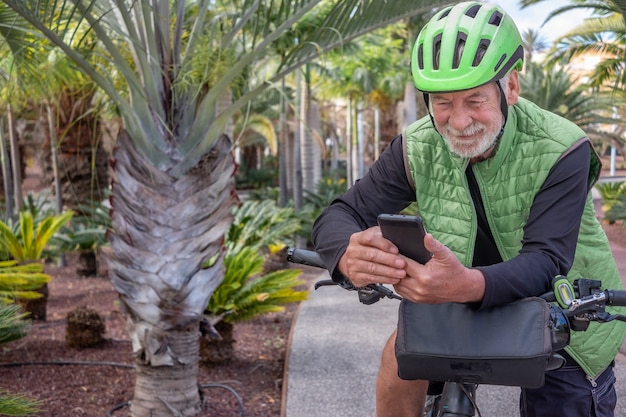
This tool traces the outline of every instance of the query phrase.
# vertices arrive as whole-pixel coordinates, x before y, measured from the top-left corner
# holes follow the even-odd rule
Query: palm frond
[[[6,0],[7,4],[72,59],[81,70],[95,81],[115,103],[124,119],[124,126],[137,149],[158,168],[178,178],[198,163],[201,157],[212,148],[234,114],[289,73],[324,53],[376,28],[452,3],[448,1],[423,0],[418,3],[382,0],[348,0],[329,4],[320,0],[284,0],[280,1],[246,0],[236,7],[231,4],[206,0],[191,2],[186,9],[183,2],[176,2],[174,8],[170,0],[154,0],[150,2],[128,2],[120,0],[78,0],[74,1]],[[272,74],[248,80],[247,87],[228,108],[217,115],[215,106],[221,96],[249,73],[252,66],[275,55],[283,40],[288,39],[293,26],[320,13],[323,25],[309,28],[297,45],[286,43],[283,51],[284,61]],[[106,52],[106,57],[126,81],[129,96],[125,97],[115,85],[111,75],[83,57],[78,48],[88,32],[94,34]],[[206,55],[206,49],[217,52],[213,56],[234,57],[220,74],[193,69],[195,54]],[[131,61],[127,59],[126,50],[130,51]],[[200,77],[190,77],[192,71]]]

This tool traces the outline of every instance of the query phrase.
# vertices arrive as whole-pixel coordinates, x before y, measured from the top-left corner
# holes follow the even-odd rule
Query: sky
[[[541,26],[550,12],[562,6],[570,4],[569,0],[556,0],[544,1],[538,4],[527,7],[521,10],[518,5],[520,0],[490,0],[499,5],[512,16],[520,31],[522,33],[529,29],[533,29],[539,32],[549,42],[564,34],[574,27],[581,25],[584,19],[591,16],[591,11],[587,9],[572,11],[562,14],[552,19],[546,24]]]

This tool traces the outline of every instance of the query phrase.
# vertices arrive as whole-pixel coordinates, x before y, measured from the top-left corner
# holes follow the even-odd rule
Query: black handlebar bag
[[[544,376],[552,354],[552,336],[549,304],[542,299],[531,297],[504,305],[482,310],[476,310],[465,304],[456,303],[434,304],[413,303],[404,299],[400,305],[397,337],[395,347],[400,379],[411,380],[447,381],[538,388],[544,384]]]

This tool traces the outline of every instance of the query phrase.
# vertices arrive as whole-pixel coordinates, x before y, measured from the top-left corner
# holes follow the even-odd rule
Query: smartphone
[[[380,214],[377,219],[383,235],[387,239],[397,246],[401,254],[424,265],[433,255],[424,247],[424,237],[426,233],[421,217],[417,216],[397,214]]]

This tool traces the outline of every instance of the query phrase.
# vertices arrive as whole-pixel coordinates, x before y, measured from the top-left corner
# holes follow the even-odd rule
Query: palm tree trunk
[[[15,219],[15,214],[13,198],[13,186],[11,164],[9,154],[7,150],[5,137],[4,134],[4,123],[0,122],[0,156],[2,164],[3,190],[4,192],[6,215],[8,219]]]
[[[287,204],[288,198],[288,168],[287,159],[288,151],[287,140],[288,136],[287,117],[287,103],[282,93],[280,96],[280,125],[278,146],[279,166],[279,206],[284,208]],[[285,78],[283,77],[281,81],[281,91],[285,92]]]
[[[14,128],[13,112],[10,103],[7,106],[8,131],[9,136],[11,160],[13,184],[15,211],[18,212],[22,209],[23,205],[22,186],[21,188],[22,176],[22,169],[21,158]]]
[[[401,125],[400,128],[403,129],[416,120],[418,112],[417,108],[416,91],[414,84],[409,82],[405,84],[404,93],[403,109]]]
[[[310,97],[309,84],[304,84],[307,91],[305,128],[301,133],[305,135],[301,145],[301,156],[303,189],[312,193],[316,193],[316,188],[322,177],[322,145],[320,142],[319,132],[321,132],[320,110],[317,104]]]
[[[135,357],[137,377],[131,411],[133,417],[164,416],[195,416],[201,408],[197,382],[197,369],[199,358],[199,324],[210,297],[223,278],[223,237],[232,220],[231,209],[237,201],[234,185],[235,164],[231,154],[231,141],[224,135],[198,164],[181,178],[174,178],[165,171],[154,166],[135,150],[126,132],[122,131],[118,138],[114,164],[115,176],[112,193],[112,229],[108,235],[111,246],[108,262],[109,276],[120,296]],[[210,266],[203,266],[208,259],[213,260]]]
[[[176,363],[171,366],[155,366],[143,364],[142,361],[136,361],[136,379],[134,396],[132,402],[131,411],[134,416],[172,415],[191,416],[198,415],[202,410],[201,398],[197,382],[199,357],[199,331],[197,326],[190,325],[187,331],[168,331],[167,336],[170,341],[169,346],[178,356],[193,359],[188,363]],[[170,410],[178,410],[181,414],[172,414]]]

